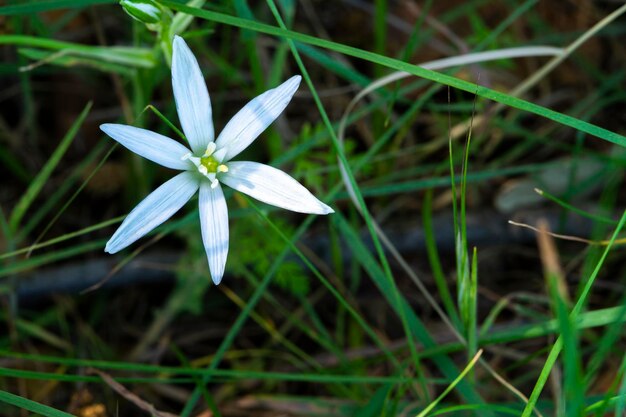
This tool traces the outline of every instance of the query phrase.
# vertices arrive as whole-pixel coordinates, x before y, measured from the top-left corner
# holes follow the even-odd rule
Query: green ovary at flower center
[[[217,173],[219,168],[220,164],[213,156],[204,156],[200,158],[200,166],[206,168],[206,173]]]
[[[213,188],[217,187],[219,182],[217,178],[217,173],[223,173],[228,172],[228,168],[225,164],[221,164],[218,159],[213,156],[207,152],[201,158],[195,157],[188,158],[196,165],[199,172],[211,181],[211,187]]]
[[[220,162],[223,156],[223,150],[221,157],[219,153],[215,154],[216,148],[216,143],[210,142],[204,154],[200,157],[193,156],[193,153],[188,153],[182,156],[180,160],[189,160],[197,167],[198,172],[210,180],[212,189],[213,188],[217,187],[219,183],[217,176],[218,173],[225,173],[229,171],[227,165]]]

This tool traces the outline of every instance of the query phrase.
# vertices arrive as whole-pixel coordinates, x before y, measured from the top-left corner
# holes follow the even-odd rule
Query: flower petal
[[[210,182],[204,181],[200,184],[199,201],[199,209],[202,237],[213,282],[219,284],[223,276],[228,252],[229,236],[228,213],[226,203],[221,186],[212,188]]]
[[[217,149],[223,148],[227,149],[224,161],[228,161],[241,152],[251,144],[282,112],[290,101],[301,81],[300,75],[292,77],[281,85],[258,96],[245,105],[227,124],[216,140]]]
[[[262,202],[300,213],[325,214],[333,213],[335,211],[316,198],[303,186],[290,176],[282,171],[267,165],[254,162],[242,161],[228,163],[228,171],[221,176],[219,180],[236,190],[246,194]]]
[[[112,138],[128,149],[141,156],[168,168],[183,170],[190,168],[189,161],[184,161],[180,158],[190,152],[186,147],[172,139],[154,132],[144,129],[126,125],[116,124],[103,124],[99,128]]]
[[[204,152],[209,142],[214,140],[214,130],[212,118],[212,110],[209,96],[206,85],[197,61],[195,57],[183,39],[176,35],[173,42],[172,75],[172,82],[178,115],[184,132],[195,154]]]
[[[199,186],[196,173],[191,172],[184,172],[177,175],[163,184],[151,193],[132,210],[111,238],[106,244],[105,251],[109,253],[115,253],[125,248],[167,220],[183,206],[195,193]]]

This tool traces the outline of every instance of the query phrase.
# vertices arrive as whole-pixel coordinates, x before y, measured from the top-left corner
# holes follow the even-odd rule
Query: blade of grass
[[[590,29],[586,31],[571,44],[566,47],[566,52],[560,56],[555,57],[537,71],[528,79],[514,90],[510,94],[516,96],[523,94],[540,80],[544,78],[546,74],[550,72],[563,62],[574,51],[621,15],[626,12],[626,3],[597,23]],[[577,130],[586,131],[583,129],[577,129]]]
[[[361,326],[378,346],[397,367],[401,367],[395,358],[375,332],[365,321],[359,314],[348,302],[331,284],[319,271],[300,250],[297,246],[293,244],[290,240],[275,223],[270,220],[269,218],[256,204],[246,197],[247,203],[261,216],[289,247],[333,295]]]
[[[518,4],[519,2],[514,3],[515,7],[511,14],[501,21],[498,26],[491,30],[487,36],[481,40],[479,44],[474,49],[474,51],[482,50],[488,47],[491,43],[496,41],[508,27],[515,23],[517,19],[523,15],[539,2],[539,0],[526,0],[523,4]]]
[[[468,352],[468,357],[473,357],[477,351],[478,336],[477,325],[477,293],[478,269],[477,248],[474,246],[470,274],[470,281],[468,287],[468,293],[467,297],[468,301],[468,317],[469,319],[466,332],[467,336]]]
[[[33,243],[26,256],[29,257],[33,249],[43,238],[50,229],[56,222],[82,191],[90,181],[94,175],[98,172],[113,152],[118,147],[117,143],[110,147],[109,151],[102,158],[97,166],[93,169],[89,175],[72,195],[67,200],[61,208],[57,212],[37,238]],[[78,232],[82,232],[87,229],[92,229],[88,227]]]
[[[437,83],[447,85],[505,105],[536,114],[561,124],[589,134],[621,146],[626,146],[626,137],[616,133],[576,118],[518,98],[441,73],[424,69],[418,66],[361,49],[296,32],[274,26],[239,18],[225,14],[207,10],[194,9],[170,0],[162,0],[161,2],[174,10],[183,11],[203,19],[281,37],[331,50],[401,71],[408,72],[416,76],[430,80]]]
[[[563,338],[559,337],[552,347],[549,354],[532,391],[528,402],[520,417],[530,417],[548,378],[551,370],[556,362],[563,347]],[[589,295],[594,282],[609,252],[612,248],[615,240],[626,222],[626,210],[622,216],[617,227],[614,232],[609,243],[605,249],[593,272],[585,284],[581,293],[570,315],[571,322],[576,322],[581,311],[584,306]]]
[[[425,349],[433,349],[432,359],[444,375],[449,378],[454,378],[458,375],[458,371],[452,361],[443,353],[439,354],[437,344],[428,331],[424,324],[415,313],[403,296],[397,303],[389,283],[379,265],[372,259],[371,255],[360,238],[340,213],[334,213],[332,219],[342,233],[345,241],[357,258],[357,260],[362,267],[370,276],[391,307],[400,315],[399,310],[404,310],[412,332],[412,336],[422,344]],[[469,401],[474,402],[483,402],[479,395],[470,387],[466,384],[461,384],[459,387],[461,395]]]
[[[615,404],[616,416],[620,416],[624,415],[624,411],[626,411],[626,371],[625,373],[626,367],[626,356],[624,356],[620,367],[621,373],[622,374],[621,378],[621,382],[619,386],[619,394],[618,399]]]
[[[0,260],[12,257],[35,250],[68,240],[91,232],[96,231],[108,226],[122,221],[127,215],[122,215],[82,229],[53,238],[47,241],[0,255]]]
[[[464,412],[474,411],[476,416],[487,410],[493,411],[497,415],[506,415],[519,416],[520,410],[518,409],[505,406],[489,404],[481,405],[483,404],[469,404],[465,405],[443,407],[435,411],[430,414],[431,417],[442,415],[449,415],[453,416],[460,415],[466,415]]]
[[[250,298],[248,300],[245,306],[232,325],[216,351],[210,365],[205,369],[212,371],[216,370],[240,330],[268,287],[272,279],[277,272],[280,266],[290,251],[289,246],[285,246],[282,252],[278,255]],[[196,386],[186,403],[180,414],[181,417],[188,417],[202,394],[202,387],[211,380],[209,375],[202,378],[202,386]],[[309,216],[298,228],[289,241],[294,244],[301,235],[306,231],[313,220],[315,216]]]
[[[435,234],[432,219],[432,208],[433,192],[432,188],[427,190],[423,201],[422,212],[422,222],[424,233],[424,239],[428,257],[432,272],[440,297],[448,315],[453,323],[457,326],[461,325],[459,317],[453,300],[447,285],[447,280],[445,276],[436,245]]]
[[[322,67],[343,78],[355,84],[365,86],[371,82],[370,78],[355,69],[348,66],[343,62],[336,59],[325,51],[306,44],[298,43],[297,46],[298,50],[311,59],[318,63]]]
[[[20,332],[29,336],[30,337],[41,340],[47,344],[64,352],[71,352],[73,348],[72,344],[63,339],[50,331],[46,330],[46,328],[36,323],[20,318],[14,318],[14,325]]]
[[[601,216],[582,210],[543,190],[536,188],[535,192],[541,196],[546,198],[554,202],[568,211],[574,212],[584,217],[586,217],[599,222],[611,224],[615,225],[618,223],[614,220],[606,217]]]
[[[203,390],[202,394],[205,401],[209,408],[213,413],[215,417],[222,417],[222,416],[217,407],[214,397],[210,391],[203,386]],[[174,343],[170,344],[170,348],[182,364],[183,367],[191,368],[189,360],[180,350]],[[202,386],[199,376],[194,376],[194,383],[199,386]]]
[[[293,40],[287,39],[290,48],[293,56],[310,90],[323,122],[327,129],[333,146],[338,158],[342,176],[345,182],[350,184],[350,191],[358,203],[357,207],[366,224],[373,241],[379,259],[386,276],[390,284],[390,288],[393,292],[398,303],[401,297],[398,289],[395,283],[390,267],[375,229],[372,218],[361,194],[353,172],[349,165],[341,144],[336,134],[315,87],[302,60]],[[411,333],[407,321],[405,310],[401,308],[400,313],[400,318],[406,335],[413,360],[413,365],[419,373],[419,359],[415,345],[415,341],[410,337]],[[267,0],[267,3],[274,17],[282,29],[286,30],[285,24],[273,0]]]
[[[302,320],[300,312],[306,310],[307,313],[318,314],[313,309],[313,304],[322,298],[323,294],[320,290],[317,294],[313,296],[314,300],[306,299],[302,303],[308,304],[297,311],[289,310],[278,299],[268,292],[264,294],[265,299],[269,301],[274,309],[286,319],[286,322],[281,326],[279,330],[281,334],[286,334],[291,328],[295,327],[309,338],[337,357],[342,365],[348,366],[347,360],[345,353],[337,340],[326,334],[321,334],[317,330],[317,326],[313,328]],[[246,268],[242,268],[244,276],[252,285],[256,287],[259,281],[254,274]],[[271,341],[267,343],[267,348],[275,342]]]
[[[55,409],[51,407],[41,404],[17,395],[4,391],[0,391],[0,401],[17,407],[26,410],[48,417],[73,417],[72,415]]]
[[[610,358],[610,354],[618,344],[619,340],[622,336],[624,331],[624,327],[620,322],[626,318],[626,303],[623,299],[621,305],[622,312],[622,316],[612,323],[600,340],[596,343],[596,347],[591,357],[587,362],[585,381],[586,386],[590,389],[592,388],[595,381],[602,377],[602,367]]]
[[[245,370],[215,370],[210,373],[203,369],[186,368],[178,374],[201,375],[206,376],[210,374],[220,381],[253,380],[272,381],[304,382],[342,384],[395,384],[412,382],[411,378],[378,376],[325,374],[320,372],[310,373],[275,372],[265,372]],[[68,382],[101,382],[98,377],[94,377],[81,374],[60,374],[56,373],[4,368],[0,367],[0,376],[36,380],[54,380]],[[188,383],[190,378],[172,378],[168,376],[161,375],[153,377],[129,377],[115,378],[119,381],[132,382],[143,382],[152,381],[158,383]],[[432,379],[428,382],[440,384],[447,382],[440,379]]]
[[[461,319],[464,326],[465,334],[468,335],[470,330],[469,326],[472,314],[471,307],[470,261],[468,252],[467,237],[466,206],[467,178],[468,172],[470,148],[472,136],[472,127],[476,111],[475,107],[477,100],[475,95],[474,99],[471,118],[466,141],[464,148],[461,171],[460,195],[457,194],[457,190],[454,181],[454,155],[452,143],[452,137],[449,133],[448,142],[450,171],[451,187],[453,198],[453,218],[455,238],[456,244],[455,248],[457,272],[457,297]],[[450,102],[450,92],[448,88],[448,102]],[[452,120],[449,114],[448,121]],[[448,130],[451,131],[451,125]]]
[[[171,129],[183,140],[187,143],[187,140],[185,136],[182,131],[181,131],[155,107],[153,105],[149,104],[143,109],[142,114],[147,110],[150,110],[157,115],[158,118],[165,123]]]
[[[137,372],[182,375],[201,375],[208,373],[207,369],[189,368],[182,368],[173,366],[151,365],[139,363],[109,361],[24,353],[0,350],[0,356],[4,357],[76,367],[85,367],[89,366],[103,369],[130,370]],[[559,333],[559,323],[556,318],[539,323],[519,326],[505,326],[504,330],[500,330],[480,338],[478,344],[483,348],[490,345],[496,345],[533,339]],[[612,324],[621,325],[625,319],[623,306],[609,308],[593,311],[581,314],[575,324],[577,331],[605,326]],[[435,345],[431,348],[426,348],[419,353],[422,358],[427,358],[438,355],[459,352],[467,348],[459,342]],[[223,375],[227,375],[228,370],[216,370],[214,375],[222,375],[220,372],[225,372]],[[48,325],[54,322],[56,315],[51,315]],[[40,323],[40,327],[46,323]]]
[[[9,224],[11,229],[15,234],[22,218],[41,190],[49,178],[52,172],[58,164],[75,137],[88,114],[93,102],[89,102],[78,117],[74,122],[49,159],[33,180],[14,208],[9,219]]]
[[[36,268],[49,263],[60,260],[70,258],[79,254],[85,253],[96,249],[103,248],[106,240],[98,240],[80,244],[71,248],[59,250],[12,264],[0,267],[0,278],[3,277]]]
[[[270,320],[264,318],[260,313],[252,312],[251,317],[257,324],[270,334],[273,340],[274,340],[281,344],[296,357],[304,362],[316,372],[322,374],[324,373],[324,367],[318,363],[315,359],[278,331]],[[228,288],[224,290],[229,298],[241,308],[245,308],[245,302],[232,291]],[[343,395],[350,395],[350,391],[348,387],[342,385],[338,387]]]
[[[463,370],[441,394],[422,411],[415,417],[424,417],[446,397],[465,376],[474,366],[481,356],[483,351],[479,350],[474,356],[471,360]]]
[[[52,10],[71,8],[80,8],[92,5],[103,4],[116,3],[118,0],[38,0],[29,3],[13,5],[0,6],[0,15],[8,16],[11,15],[29,15],[35,13]]]
[[[40,223],[57,205],[62,199],[67,198],[66,194],[75,188],[76,182],[81,179],[84,172],[95,162],[97,157],[102,153],[106,145],[104,142],[101,142],[88,153],[65,179],[61,185],[53,191],[51,195],[48,195],[46,200],[36,206],[32,213],[28,216],[27,220],[21,225],[18,236],[15,239],[19,245]]]

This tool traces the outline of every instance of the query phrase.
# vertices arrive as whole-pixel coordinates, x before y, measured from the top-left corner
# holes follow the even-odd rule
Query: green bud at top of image
[[[162,17],[162,11],[158,5],[152,0],[121,0],[120,4],[128,15],[139,21],[148,24],[155,24],[160,22]]]

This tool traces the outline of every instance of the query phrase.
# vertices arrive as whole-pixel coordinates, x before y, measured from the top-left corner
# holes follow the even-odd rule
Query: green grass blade
[[[39,173],[33,180],[13,210],[9,219],[9,224],[12,230],[16,231],[22,218],[49,178],[52,172],[58,164],[76,135],[89,112],[93,103],[89,102],[75,121]]]
[[[349,303],[331,284],[297,247],[289,239],[281,230],[277,225],[273,223],[261,209],[253,202],[247,198],[249,205],[253,207],[255,210],[283,240],[288,246],[305,264],[311,271],[333,295],[339,302],[352,316],[362,327],[363,329],[386,355],[393,362],[399,367],[399,364],[391,353],[386,347],[384,343],[353,307]]]
[[[277,256],[274,262],[257,287],[225,336],[215,353],[211,362],[207,370],[211,371],[216,370],[224,357],[227,351],[234,341],[235,338],[268,287],[272,279],[277,272],[281,264],[289,253],[290,249],[287,245],[282,252]],[[180,414],[181,417],[188,417],[202,394],[202,390],[201,386],[197,386],[192,393]],[[300,226],[290,240],[293,244],[304,233],[312,222],[314,216],[309,216]],[[205,376],[202,381],[204,386],[210,380],[210,376]]]
[[[174,378],[169,375],[179,374],[200,375],[211,375],[222,381],[253,380],[299,382],[309,382],[321,384],[329,383],[336,384],[352,384],[356,385],[373,384],[390,384],[412,383],[412,379],[407,377],[354,375],[340,375],[320,372],[310,373],[276,372],[267,372],[247,370],[217,370],[209,372],[206,370],[190,368],[181,368],[181,372],[175,372],[168,375],[157,375],[153,377],[134,377],[114,378],[119,381],[136,382],[154,381],[164,383],[188,383],[190,378]],[[100,378],[80,374],[76,375],[14,369],[0,367],[0,376],[34,380],[74,382],[98,382]],[[442,384],[444,380],[430,378],[428,383]],[[126,369],[131,370],[133,363],[125,363]]]
[[[584,217],[586,217],[599,222],[611,224],[616,225],[617,221],[585,211],[576,207],[557,197],[543,190],[539,189],[534,189],[538,194],[554,202],[565,209],[576,213]]]
[[[104,247],[106,240],[98,240],[80,244],[66,249],[57,250],[43,255],[0,267],[0,278],[39,267],[52,262],[70,258],[96,249],[100,249]]]
[[[601,377],[601,370],[603,365],[610,357],[610,353],[613,352],[623,334],[624,330],[622,323],[626,317],[626,304],[623,299],[620,307],[621,311],[621,317],[616,317],[615,321],[611,323],[607,330],[600,340],[596,344],[596,348],[588,361],[586,361],[586,370],[585,383],[587,387],[591,388],[593,382]]]
[[[48,417],[73,417],[73,415],[57,410],[53,408],[5,391],[0,391],[0,401],[17,407],[32,412]]]
[[[58,208],[58,203],[63,199],[67,200],[67,195],[71,190],[75,190],[76,182],[80,180],[85,171],[94,163],[96,159],[102,152],[107,144],[104,142],[100,142],[82,160],[65,179],[61,185],[53,191],[47,200],[37,205],[37,209],[34,209],[26,221],[22,223],[18,234],[15,238],[17,244],[20,244],[42,221],[54,208]],[[37,239],[34,244],[41,240]],[[3,255],[0,255],[1,260]]]
[[[440,402],[446,397],[474,366],[479,359],[482,354],[482,350],[475,354],[473,358],[463,370],[442,393],[421,412],[416,417],[424,417]]]
[[[478,337],[477,322],[477,299],[478,295],[477,291],[478,271],[478,256],[476,247],[474,247],[473,251],[470,276],[470,281],[468,287],[468,317],[469,319],[467,329],[466,328],[468,347],[468,357],[473,357],[477,352],[477,341]]]
[[[560,336],[552,347],[531,394],[527,403],[520,417],[530,417],[554,365],[563,347],[563,340]],[[605,249],[593,272],[587,281],[576,304],[573,309],[570,315],[572,322],[576,322],[580,312],[584,306],[591,290],[591,288],[602,266],[618,235],[626,222],[626,212],[624,212],[616,229],[615,230],[609,243]]]
[[[332,218],[344,237],[345,241],[355,255],[360,265],[370,276],[390,305],[398,315],[405,314],[413,337],[421,342],[424,348],[433,350],[433,360],[442,373],[449,378],[454,378],[459,375],[456,367],[449,357],[442,353],[437,352],[438,346],[423,323],[415,313],[405,298],[401,296],[398,302],[380,266],[376,263],[358,235],[354,231],[340,213],[335,213]],[[460,394],[470,402],[483,402],[480,396],[468,384],[461,384],[459,388]],[[403,314],[400,310],[404,310]]]
[[[29,15],[35,13],[52,10],[71,8],[80,8],[92,5],[116,3],[118,0],[38,0],[23,4],[0,6],[0,16],[19,15]]]
[[[450,86],[502,104],[538,115],[621,146],[626,146],[626,137],[598,126],[501,92],[491,89],[441,73],[424,69],[418,66],[357,48],[308,35],[257,22],[239,18],[225,14],[207,10],[194,9],[170,0],[162,0],[163,4],[175,10],[182,11],[200,18],[245,29],[249,29],[275,36],[284,38],[328,49],[384,66],[400,71],[408,72],[416,76],[430,80],[434,82]]]
[[[86,234],[120,222],[127,216],[125,214],[88,227],[56,237],[44,242],[34,244],[11,252],[5,253],[0,255],[0,260],[13,257],[52,245]]]
[[[447,280],[445,276],[436,244],[435,235],[432,218],[432,211],[433,189],[428,189],[423,200],[422,215],[422,222],[424,233],[424,237],[426,249],[434,280],[438,290],[440,297],[448,315],[450,316],[452,322],[459,328],[461,324],[455,305],[447,285]]]
[[[179,129],[168,119],[155,107],[150,104],[145,107],[143,112],[142,113],[146,111],[146,110],[150,110],[157,115],[158,118],[162,121],[171,129],[183,140],[187,142],[187,140],[185,136],[181,130]]]
[[[360,85],[365,86],[371,83],[371,79],[355,69],[350,67],[343,62],[335,58],[320,48],[315,48],[307,44],[297,43],[296,46],[300,52],[316,62],[322,67],[341,77],[353,83]]]
[[[620,366],[621,374],[621,381],[619,387],[619,394],[618,399],[615,404],[616,416],[620,416],[624,415],[624,411],[626,410],[626,371],[625,373],[626,367],[626,357],[625,355]]]
[[[314,85],[302,60],[293,40],[289,39],[287,40],[293,56],[301,71],[304,79],[308,85],[323,122],[329,133],[333,147],[336,152],[344,181],[355,201],[355,205],[362,216],[366,224],[373,241],[376,251],[385,274],[397,301],[400,301],[401,296],[393,278],[392,272],[381,243],[375,228],[374,223],[357,184],[354,174],[348,163],[343,147],[338,138],[331,123],[327,113],[321,101]],[[411,334],[407,320],[405,310],[401,308],[400,313],[400,318],[406,335],[413,360],[413,364],[418,370],[419,366],[419,359],[414,339],[409,335]],[[286,30],[285,24],[273,0],[267,0],[268,5],[280,27]]]
[[[43,238],[60,217],[74,201],[86,186],[90,182],[92,178],[100,169],[108,159],[109,157],[118,146],[117,143],[110,147],[109,151],[105,154],[98,164],[85,179],[82,183],[66,201],[61,208],[57,211],[55,215],[46,226],[33,243],[31,247],[36,246]],[[32,250],[29,250],[27,257],[29,256]]]

